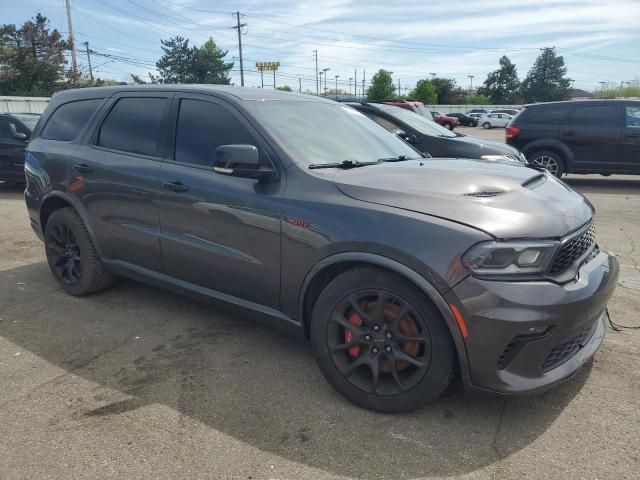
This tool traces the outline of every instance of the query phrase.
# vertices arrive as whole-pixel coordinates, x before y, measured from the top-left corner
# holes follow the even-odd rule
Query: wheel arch
[[[390,271],[402,276],[410,281],[426,294],[441,314],[453,340],[461,371],[464,378],[468,378],[468,370],[467,355],[464,340],[456,319],[443,295],[425,278],[409,267],[393,259],[376,254],[361,252],[341,253],[332,255],[321,260],[309,271],[302,285],[299,301],[299,317],[302,321],[304,328],[305,334],[309,339],[309,326],[315,300],[319,294],[335,277],[348,270],[357,266],[376,266]]]
[[[526,145],[522,150],[523,153],[527,158],[535,152],[546,150],[554,152],[560,155],[565,163],[565,173],[571,173],[574,161],[574,157],[570,149],[565,144],[558,140],[552,139],[539,139],[541,140],[536,140]]]
[[[100,257],[101,253],[100,245],[94,233],[85,210],[80,203],[70,195],[65,192],[59,191],[51,191],[42,201],[39,211],[40,228],[44,236],[46,224],[51,215],[57,210],[68,207],[73,208],[75,212],[79,215],[85,225],[93,243]]]

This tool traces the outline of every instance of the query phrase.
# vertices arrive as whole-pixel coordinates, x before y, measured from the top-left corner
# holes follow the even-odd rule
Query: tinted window
[[[629,127],[640,128],[640,106],[627,106],[625,111],[626,115],[626,126]]]
[[[98,145],[106,148],[128,152],[154,156],[159,155],[159,147],[165,102],[165,98],[122,98],[116,103],[107,116],[100,129],[98,140]]]
[[[91,116],[103,102],[103,99],[93,99],[72,102],[64,104],[57,108],[47,123],[41,135],[42,138],[54,140],[67,141],[75,139],[79,133],[89,120]]]
[[[176,131],[175,150],[175,160],[180,162],[203,165],[212,165],[214,152],[217,146],[231,144],[245,144],[256,145],[255,140],[242,124],[228,111],[223,107],[210,102],[186,99],[181,100]]]
[[[551,105],[543,107],[527,107],[522,110],[517,117],[517,121],[520,123],[541,124],[557,124],[563,121],[571,109],[568,105],[557,104],[559,105]]]
[[[417,130],[417,131],[426,135],[444,137],[456,137],[457,135],[444,127],[441,126],[432,120],[430,120],[423,116],[394,107],[384,107],[384,111],[389,115]]]
[[[579,106],[574,110],[569,123],[573,125],[588,126],[612,126],[616,124],[616,106],[612,105],[593,105],[589,106]]]

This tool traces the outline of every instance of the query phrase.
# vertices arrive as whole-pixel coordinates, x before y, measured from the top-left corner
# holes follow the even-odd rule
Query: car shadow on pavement
[[[589,374],[587,367],[571,381],[542,396],[505,400],[498,398],[468,398],[455,383],[440,400],[416,412],[400,415],[378,414],[355,407],[341,398],[323,379],[304,340],[297,340],[266,327],[243,312],[232,312],[139,283],[123,280],[106,292],[81,298],[66,296],[53,280],[44,262],[7,270],[0,274],[1,336],[67,372],[95,383],[94,395],[68,412],[67,422],[120,415],[151,404],[163,404],[251,446],[327,472],[359,478],[387,479],[459,475],[482,468],[521,450],[545,432],[581,388]],[[121,395],[114,400],[113,390]]]

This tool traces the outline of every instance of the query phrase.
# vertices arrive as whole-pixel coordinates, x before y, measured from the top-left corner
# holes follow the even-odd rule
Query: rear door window
[[[70,141],[75,139],[94,113],[103,102],[103,99],[91,99],[71,102],[62,105],[56,109],[45,126],[40,136],[45,139],[64,141]]]
[[[126,152],[151,156],[160,156],[162,126],[164,122],[164,112],[167,99],[159,97],[126,97],[118,100],[107,116],[99,130],[97,145],[106,148]]]
[[[366,113],[367,116],[383,127],[392,132],[396,132],[402,130],[403,130],[399,125],[395,124],[388,120],[382,117],[368,113]]]
[[[551,124],[555,125],[563,122],[566,118],[571,110],[571,106],[564,104],[559,104],[555,105],[549,105],[542,107],[532,107],[526,108],[519,113],[517,120],[519,123],[540,124]]]
[[[213,166],[214,151],[218,146],[232,144],[243,144],[258,145],[252,135],[232,113],[220,105],[202,100],[182,99],[180,105],[175,140],[175,161],[183,163]]]
[[[572,125],[581,126],[592,126],[596,127],[605,126],[614,126],[618,124],[617,119],[617,109],[615,105],[586,105],[576,107],[568,123]]]

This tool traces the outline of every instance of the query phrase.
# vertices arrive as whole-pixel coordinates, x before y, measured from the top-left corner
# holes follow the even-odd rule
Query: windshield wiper
[[[313,164],[309,165],[309,169],[335,168],[340,168],[347,169],[365,166],[369,165],[378,164],[378,161],[362,162],[355,160],[344,160],[341,162],[330,163],[320,164]]]
[[[409,160],[413,160],[413,158],[410,158],[405,155],[400,155],[396,157],[382,158],[377,161],[380,162],[397,162]]]

